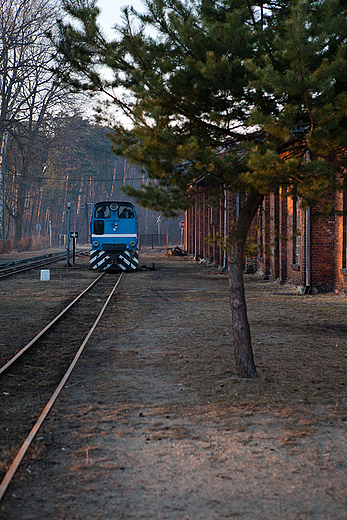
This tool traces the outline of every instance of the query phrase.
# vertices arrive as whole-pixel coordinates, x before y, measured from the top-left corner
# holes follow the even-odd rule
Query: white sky
[[[97,3],[98,7],[102,10],[99,19],[99,23],[103,28],[106,34],[109,38],[113,38],[115,34],[112,28],[115,24],[119,24],[121,21],[121,8],[127,6],[133,6],[137,11],[142,12],[144,11],[144,3],[140,0],[98,0]]]

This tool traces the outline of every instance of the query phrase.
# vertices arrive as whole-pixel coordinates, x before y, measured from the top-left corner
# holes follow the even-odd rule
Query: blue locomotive
[[[137,220],[135,209],[131,203],[127,202],[118,202],[111,201],[107,202],[100,202],[94,205],[91,220],[91,237],[92,249],[90,255],[90,263],[92,268],[96,270],[116,269],[119,270],[133,270],[137,268],[139,260],[138,255],[138,243]]]

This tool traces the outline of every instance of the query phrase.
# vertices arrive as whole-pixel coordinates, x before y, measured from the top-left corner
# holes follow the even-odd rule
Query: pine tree
[[[182,2],[178,0],[147,0],[147,12],[142,16],[132,9],[124,9],[124,23],[117,27],[118,38],[107,43],[96,23],[98,11],[94,4],[72,3],[67,5],[68,12],[83,23],[81,30],[61,24],[60,50],[72,67],[66,79],[76,88],[108,93],[111,101],[131,122],[131,128],[116,121],[112,138],[114,151],[143,166],[152,182],[139,191],[129,187],[125,190],[141,204],[170,216],[194,203],[197,194],[206,191],[212,203],[219,200],[223,190],[242,194],[243,202],[239,218],[230,235],[230,290],[237,374],[242,377],[256,377],[243,286],[243,251],[249,228],[265,194],[281,189],[295,190],[310,201],[336,180],[337,154],[344,146],[345,107],[344,78],[339,68],[345,59],[345,28],[340,1],[259,3],[242,0],[203,0]],[[113,73],[112,81],[106,80],[99,70],[106,65]],[[310,163],[303,161],[307,149],[316,154]]]
[[[253,110],[252,118],[253,124],[260,124],[262,129],[267,133],[267,142],[271,143],[278,156],[284,159],[282,178],[276,179],[278,185],[295,192],[307,203],[314,203],[322,193],[332,187],[336,188],[343,187],[347,136],[347,77],[345,73],[347,62],[346,47],[347,39],[346,4],[337,0],[326,0],[322,2],[293,2],[285,20],[277,20],[275,15],[271,21],[271,30],[273,34],[272,52],[263,55],[260,62],[250,61],[249,66],[257,78],[252,84],[256,88],[261,88],[264,94],[274,101],[270,112],[265,112],[261,106]],[[265,179],[265,186],[270,184],[270,179]]]

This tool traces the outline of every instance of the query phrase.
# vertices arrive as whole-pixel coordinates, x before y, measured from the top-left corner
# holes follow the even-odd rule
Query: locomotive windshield
[[[111,214],[110,210],[110,206],[106,204],[104,204],[99,206],[98,206],[95,211],[95,218],[99,219],[106,218],[110,218]]]
[[[126,204],[120,204],[119,209],[119,218],[134,218],[134,214],[133,210],[131,206]]]
[[[105,203],[97,206],[95,210],[95,219],[106,219],[111,218],[111,213],[117,213],[118,218],[122,218],[133,219],[135,216],[133,206],[130,204],[125,203],[121,204],[113,203],[109,204]]]

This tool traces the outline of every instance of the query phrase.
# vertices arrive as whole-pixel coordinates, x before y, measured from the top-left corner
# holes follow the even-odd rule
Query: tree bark
[[[257,378],[257,373],[253,356],[250,329],[247,316],[247,311],[244,290],[243,276],[244,248],[248,233],[253,219],[263,199],[263,195],[257,192],[253,192],[248,194],[240,212],[239,218],[231,234],[231,241],[229,261],[229,287],[232,316],[233,333],[236,370],[239,377],[246,378]]]
[[[15,218],[15,226],[14,243],[14,247],[17,248],[18,244],[22,237],[23,225],[23,221],[25,205],[25,193],[21,186],[19,188],[17,204]]]

